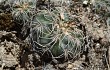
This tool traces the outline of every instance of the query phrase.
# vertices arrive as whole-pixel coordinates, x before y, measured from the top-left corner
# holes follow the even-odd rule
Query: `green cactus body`
[[[43,47],[47,47],[49,49],[46,51],[51,51],[51,53],[54,57],[58,57],[63,55],[64,56],[68,56],[68,54],[71,54],[71,56],[75,56],[77,54],[81,52],[81,47],[83,43],[83,34],[81,30],[80,30],[76,27],[72,27],[68,26],[68,23],[64,23],[68,20],[64,21],[66,20],[62,20],[60,21],[59,22],[60,18],[56,18],[56,16],[55,16],[51,14],[51,16],[48,12],[40,13],[42,12],[38,13],[39,14],[35,15],[34,21],[33,19],[34,23],[35,25],[36,23],[36,27],[33,27],[32,30],[36,30],[36,32],[34,32],[32,31],[33,40],[37,42],[37,44],[41,45],[39,47],[39,48]],[[55,23],[54,19],[59,19],[57,20],[59,21]],[[64,54],[67,53],[67,55]],[[58,15],[57,13],[56,15]]]

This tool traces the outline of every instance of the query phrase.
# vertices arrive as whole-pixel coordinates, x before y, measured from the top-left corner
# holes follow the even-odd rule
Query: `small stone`
[[[67,63],[65,63],[57,65],[60,67],[58,68],[63,68],[61,69],[65,68],[66,65],[67,67]]]
[[[88,1],[84,0],[86,1],[83,1],[83,7],[87,7],[88,5]]]
[[[73,67],[73,65],[72,64],[68,64],[67,69],[72,69]]]
[[[83,4],[87,5],[88,3],[89,2],[85,0],[84,2],[83,0]]]

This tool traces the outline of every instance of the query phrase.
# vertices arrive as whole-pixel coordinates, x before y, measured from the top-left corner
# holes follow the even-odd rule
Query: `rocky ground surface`
[[[2,13],[0,13],[0,70],[109,70],[110,62],[110,24],[109,26],[110,22],[107,21],[110,16],[110,10],[108,10],[108,7],[104,6],[102,6],[98,8],[94,8],[93,6],[89,5],[86,7],[84,7],[82,2],[78,2],[73,0],[73,5],[68,9],[75,19],[75,21],[70,23],[74,23],[75,22],[78,27],[82,30],[86,38],[85,39],[85,45],[84,43],[85,48],[83,52],[75,59],[68,60],[61,62],[55,59],[53,59],[50,61],[47,62],[43,60],[46,59],[46,56],[42,57],[34,51],[33,50],[31,45],[28,40],[29,37],[28,36],[24,37],[26,38],[22,37],[21,31],[22,25],[16,24],[16,23],[12,18],[11,14],[6,12]],[[0,7],[1,9],[1,5]]]

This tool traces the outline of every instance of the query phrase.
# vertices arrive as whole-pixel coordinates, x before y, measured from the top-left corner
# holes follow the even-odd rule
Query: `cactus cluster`
[[[46,8],[42,10],[38,10],[36,6],[37,2],[37,0],[7,0],[7,3],[9,3],[11,10],[12,15],[15,21],[16,20],[21,21],[23,22],[23,26],[26,25],[29,27],[30,27],[30,32],[29,37],[28,37],[32,46],[35,51],[40,52],[43,54],[46,52],[49,52],[53,57],[60,58],[63,56],[67,57],[70,56],[73,58],[81,52],[81,49],[84,42],[83,40],[84,36],[82,30],[79,29],[77,25],[73,19],[74,19],[68,10],[64,7],[57,7],[51,8],[51,10]],[[25,28],[26,28],[25,26],[24,30],[25,32]],[[71,0],[67,0],[69,1]]]

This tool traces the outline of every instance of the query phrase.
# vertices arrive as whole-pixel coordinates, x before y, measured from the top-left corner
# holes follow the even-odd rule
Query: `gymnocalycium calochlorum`
[[[66,12],[63,13],[58,10],[60,9],[56,7],[56,9],[55,9],[51,12],[50,12],[47,10],[42,10],[38,12],[39,13],[35,15],[33,19],[32,27],[30,36],[33,47],[35,47],[41,51],[42,51],[42,49],[44,54],[47,50],[48,51],[53,55],[51,56],[57,57],[59,58],[63,56],[67,57],[70,56],[74,57],[79,53],[81,52],[81,48],[84,42],[83,40],[84,38],[83,36],[83,32],[79,29],[78,28],[75,24],[74,26],[74,22],[69,22],[71,23],[67,22],[70,20],[70,15]]]

